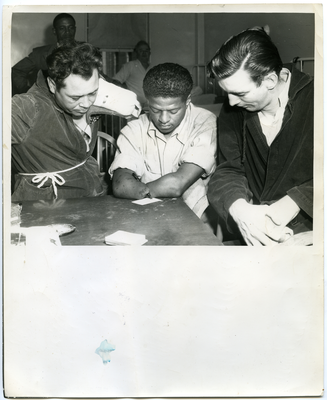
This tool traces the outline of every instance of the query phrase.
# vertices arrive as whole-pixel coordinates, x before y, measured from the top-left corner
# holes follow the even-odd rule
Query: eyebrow
[[[90,93],[83,95],[85,94],[81,95],[69,95],[69,97],[74,98],[80,98],[86,96],[95,94],[98,90],[98,87],[97,89]]]
[[[151,106],[148,106],[152,109],[158,111],[169,111],[167,112],[171,111],[175,111],[180,109],[180,107],[176,107],[172,109],[166,110],[159,109],[155,107]]]
[[[243,95],[248,93],[248,91],[244,91],[236,92],[230,91],[232,92],[228,92],[226,93],[234,95],[239,96],[243,94]]]

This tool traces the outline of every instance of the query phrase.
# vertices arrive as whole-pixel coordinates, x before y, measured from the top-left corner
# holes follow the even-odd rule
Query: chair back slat
[[[107,173],[112,162],[114,158],[117,147],[116,141],[113,137],[106,133],[98,130],[97,149],[97,159],[99,167],[101,173]]]

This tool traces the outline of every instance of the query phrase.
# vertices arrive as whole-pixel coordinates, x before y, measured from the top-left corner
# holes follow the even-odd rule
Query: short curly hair
[[[48,56],[46,60],[48,67],[48,75],[55,83],[58,90],[65,86],[64,81],[70,74],[74,74],[82,76],[84,79],[88,79],[92,76],[94,69],[101,71],[102,65],[102,56],[100,50],[96,47],[88,43],[73,42],[69,44],[58,47]]]
[[[191,92],[193,85],[193,81],[191,75],[187,69],[178,64],[172,63],[164,63],[153,67],[147,73],[143,82],[143,88],[145,97],[157,97],[172,98],[181,97],[183,101],[186,101]]]
[[[59,14],[54,18],[53,22],[53,26],[55,29],[57,24],[60,20],[65,19],[71,19],[74,23],[76,26],[76,22],[74,18],[71,14],[65,13],[61,13]]]

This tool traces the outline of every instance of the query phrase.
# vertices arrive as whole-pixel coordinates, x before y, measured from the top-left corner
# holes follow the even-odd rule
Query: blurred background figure
[[[34,48],[30,54],[12,67],[12,95],[26,93],[36,81],[37,74],[39,70],[47,70],[46,58],[55,48],[64,44],[72,42],[75,40],[76,26],[75,19],[70,14],[62,13],[56,16],[53,21],[53,32],[57,39],[56,43]]]
[[[134,92],[137,96],[139,102],[144,106],[146,103],[146,101],[143,90],[143,81],[146,74],[150,67],[150,53],[151,55],[150,47],[146,41],[140,40],[136,45],[134,50],[136,55],[136,59],[125,64],[122,67],[118,72],[113,78],[114,81],[117,81],[122,84],[126,84],[126,88]]]

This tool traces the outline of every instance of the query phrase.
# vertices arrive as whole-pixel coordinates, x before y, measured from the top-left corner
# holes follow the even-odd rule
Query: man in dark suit
[[[245,244],[251,246],[274,245],[279,243],[312,245],[313,229],[313,183],[314,81],[312,77],[300,71],[291,64],[283,64],[277,48],[264,28],[255,27],[244,31],[228,39],[214,56],[208,65],[208,74],[216,80],[227,96],[219,115],[218,126],[218,165],[208,185],[208,199],[219,216],[220,223],[227,228],[229,234],[234,234],[228,244]]]
[[[73,42],[75,38],[76,28],[75,19],[70,14],[62,13],[56,16],[53,21],[53,32],[57,39],[56,43],[35,48],[32,51],[28,56],[24,58],[12,67],[12,95],[23,93],[26,93],[36,81],[37,74],[39,70],[47,70],[46,57],[57,47],[65,43]]]

